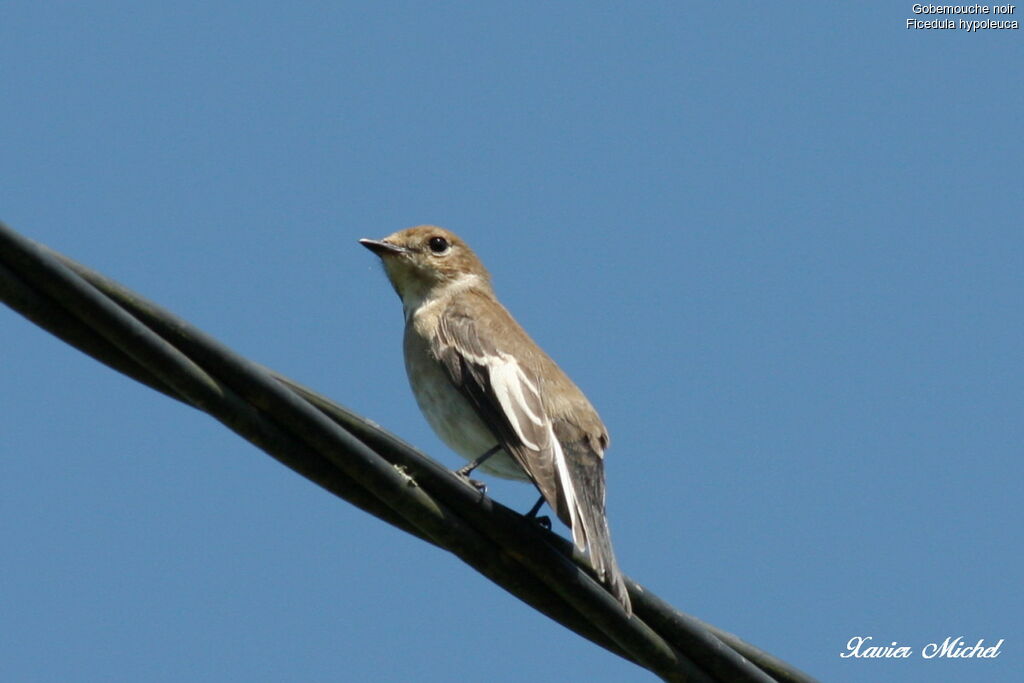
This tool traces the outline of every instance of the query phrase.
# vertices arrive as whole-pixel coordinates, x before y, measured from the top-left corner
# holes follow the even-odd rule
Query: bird
[[[532,481],[542,496],[528,515],[533,516],[544,501],[571,530],[574,546],[627,613],[632,614],[630,598],[613,549],[605,511],[604,454],[610,444],[607,428],[585,395],[523,329],[496,297],[488,271],[473,250],[453,232],[433,225],[422,225],[401,230],[381,239],[362,239],[358,242],[378,256],[391,283],[402,302],[405,320],[403,350],[407,375],[418,406],[433,430],[448,446],[471,463],[456,472],[466,478],[476,467],[500,477]]]

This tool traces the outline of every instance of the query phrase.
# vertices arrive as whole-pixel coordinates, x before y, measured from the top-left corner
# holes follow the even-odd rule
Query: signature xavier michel
[[[942,643],[932,642],[921,647],[920,656],[925,659],[942,658],[973,658],[994,659],[1001,654],[1000,650],[1005,639],[1001,639],[993,645],[987,647],[982,638],[972,645],[967,644],[962,637],[947,637]],[[840,658],[908,658],[914,655],[914,648],[893,642],[889,645],[871,645],[872,636],[854,636],[847,642],[846,651],[839,654]]]

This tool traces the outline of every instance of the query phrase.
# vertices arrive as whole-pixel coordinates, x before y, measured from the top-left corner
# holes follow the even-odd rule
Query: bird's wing
[[[466,311],[452,307],[441,317],[433,347],[454,386],[465,396],[506,452],[510,454],[536,485],[550,506],[571,529],[575,546],[581,551],[586,551],[599,578],[606,583],[627,612],[631,613],[630,599],[613,551],[605,513],[605,493],[603,451],[609,441],[596,413],[587,405],[587,425],[578,424],[569,416],[552,417],[546,409],[539,390],[540,378],[532,368],[543,366],[549,359],[540,360],[518,343],[518,354],[509,351],[516,348],[515,335],[533,345],[509,315],[499,329],[486,327]]]
[[[572,528],[575,543],[582,551],[586,544],[585,526],[580,520],[580,496],[565,453],[555,433],[555,427],[542,402],[535,374],[508,351],[507,341],[481,327],[473,316],[457,310],[450,310],[441,318],[435,350],[451,381],[466,398],[493,433],[504,450],[509,453],[537,486],[553,510]]]

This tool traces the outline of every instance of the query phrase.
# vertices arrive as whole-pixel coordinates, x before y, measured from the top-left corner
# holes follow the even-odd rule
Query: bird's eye
[[[440,254],[448,250],[449,246],[449,242],[444,237],[438,236],[433,236],[428,241],[428,245],[431,251],[436,254]]]

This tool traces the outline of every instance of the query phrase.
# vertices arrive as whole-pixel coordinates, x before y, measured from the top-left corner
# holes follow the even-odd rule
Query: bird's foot
[[[469,479],[469,475],[476,469],[476,462],[472,462],[454,471],[455,474],[460,477],[465,479]]]
[[[461,468],[455,471],[455,474],[464,478],[469,479],[469,475],[478,467],[499,451],[501,450],[501,445],[497,444],[480,456]]]
[[[487,488],[487,484],[479,480],[470,477],[469,474],[475,469],[472,462],[471,464],[467,466],[454,471],[454,474],[471,485],[482,494],[486,494]]]
[[[535,521],[540,526],[550,531],[552,527],[550,518],[546,516],[536,516],[539,510],[545,502],[545,498],[541,496],[531,509],[524,516]]]
[[[480,481],[473,479],[469,476],[473,471],[501,449],[501,445],[497,444],[479,457],[459,469],[454,471],[456,475],[465,480],[483,494],[486,493],[487,485]]]

